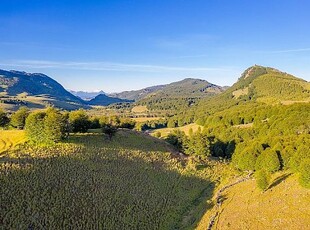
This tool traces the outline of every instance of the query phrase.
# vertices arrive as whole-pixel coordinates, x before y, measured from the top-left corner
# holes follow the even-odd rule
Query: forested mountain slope
[[[193,105],[198,102],[202,98],[206,98],[211,97],[220,93],[224,91],[222,87],[208,82],[200,79],[187,78],[181,81],[172,83],[167,85],[161,89],[150,94],[138,102],[138,104],[145,105],[150,109],[155,110],[178,110],[187,108]]]

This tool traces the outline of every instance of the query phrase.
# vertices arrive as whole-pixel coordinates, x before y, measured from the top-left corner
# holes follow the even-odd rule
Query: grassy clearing
[[[132,108],[132,112],[135,113],[143,113],[148,111],[147,107],[145,106],[136,106]]]
[[[161,133],[161,137],[166,137],[172,132],[175,130],[180,129],[178,130],[184,131],[186,135],[189,135],[189,130],[192,129],[193,129],[194,133],[195,132],[199,129],[199,127],[203,128],[203,126],[198,125],[194,123],[192,124],[191,124],[184,126],[176,128],[167,128],[157,129],[151,132],[151,135],[153,135],[157,132],[159,132]]]
[[[232,127],[239,128],[252,128],[253,127],[253,123],[250,123],[246,124],[235,125]]]
[[[148,229],[179,229],[191,227],[193,223],[198,222],[207,207],[199,205],[200,201],[210,199],[215,186],[214,177],[218,177],[220,171],[214,169],[222,170],[222,166],[209,164],[209,167],[202,167],[195,170],[195,165],[172,156],[171,147],[159,140],[136,132],[122,130],[110,141],[99,133],[88,133],[71,136],[68,143],[62,143],[49,147],[26,146],[22,149],[10,151],[0,158],[0,219],[3,229]]]
[[[277,230],[288,229],[310,229],[310,190],[303,188],[298,184],[296,176],[292,175],[287,172],[282,172],[274,175],[273,181],[266,192],[263,193],[258,189],[254,180],[243,182],[230,188],[223,193],[223,204],[220,211],[220,214],[214,227],[214,229],[273,229]],[[206,213],[196,229],[205,229],[208,224],[213,212],[210,208]]]
[[[26,141],[25,132],[21,130],[0,130],[0,153],[6,151],[10,149],[12,149],[18,145],[23,143]]]
[[[132,118],[134,121],[139,122],[143,122],[150,121],[159,120],[163,118],[161,117],[139,117],[137,118]]]

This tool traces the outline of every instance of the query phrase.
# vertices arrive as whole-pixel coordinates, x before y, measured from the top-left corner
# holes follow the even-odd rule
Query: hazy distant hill
[[[112,97],[110,97],[104,94],[99,94],[101,95],[98,95],[94,98],[89,101],[88,104],[92,105],[96,105],[105,106],[115,103],[128,102],[134,102],[131,100],[123,99]]]
[[[47,76],[43,74],[39,73],[30,73],[15,71],[10,71],[0,70],[0,99],[4,107],[8,108],[13,110],[21,105],[25,105],[30,107],[39,108],[45,107],[47,105],[52,105],[63,108],[68,109],[75,109],[81,107],[87,107],[83,100],[73,95],[63,88],[58,82]]]
[[[94,92],[79,91],[75,91],[71,90],[69,92],[78,97],[82,99],[87,101],[92,99],[101,94],[106,94],[105,92],[101,90],[102,91]]]

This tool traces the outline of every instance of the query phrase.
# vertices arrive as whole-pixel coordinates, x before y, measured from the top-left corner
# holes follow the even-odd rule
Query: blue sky
[[[146,0],[113,0],[89,1],[67,0],[60,1],[28,0],[0,0],[0,68],[45,73],[58,81],[68,89],[93,91],[100,90],[111,92],[142,88],[153,85],[167,83],[189,77],[201,78],[220,85],[231,85],[237,80],[243,70],[252,65],[257,64],[274,67],[310,81],[310,0],[304,0]]]

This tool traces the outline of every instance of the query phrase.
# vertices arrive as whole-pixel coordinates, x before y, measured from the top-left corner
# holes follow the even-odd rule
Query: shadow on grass
[[[287,173],[283,175],[282,175],[275,179],[272,183],[268,188],[268,190],[275,187],[285,180],[290,176],[293,174],[291,173]]]
[[[129,158],[116,152],[112,152],[107,149],[101,149],[98,153],[98,148],[93,148],[92,145],[101,145],[97,140],[103,136],[87,135],[75,137],[74,143],[81,143],[85,148],[75,149],[72,153],[62,156],[53,154],[58,151],[66,151],[65,147],[38,148],[34,148],[35,153],[41,155],[40,151],[46,153],[43,158],[26,156],[18,158],[12,158],[8,155],[0,159],[0,225],[5,229],[175,229],[186,228],[198,221],[210,206],[206,206],[204,201],[213,197],[214,183],[207,179],[203,179],[190,174],[186,174],[166,159],[158,157],[150,158],[134,154]],[[135,142],[130,148],[139,149],[139,145]],[[144,151],[146,147],[142,146],[139,151]],[[116,142],[112,142],[111,146],[116,146]],[[47,157],[50,150],[52,157]]]

